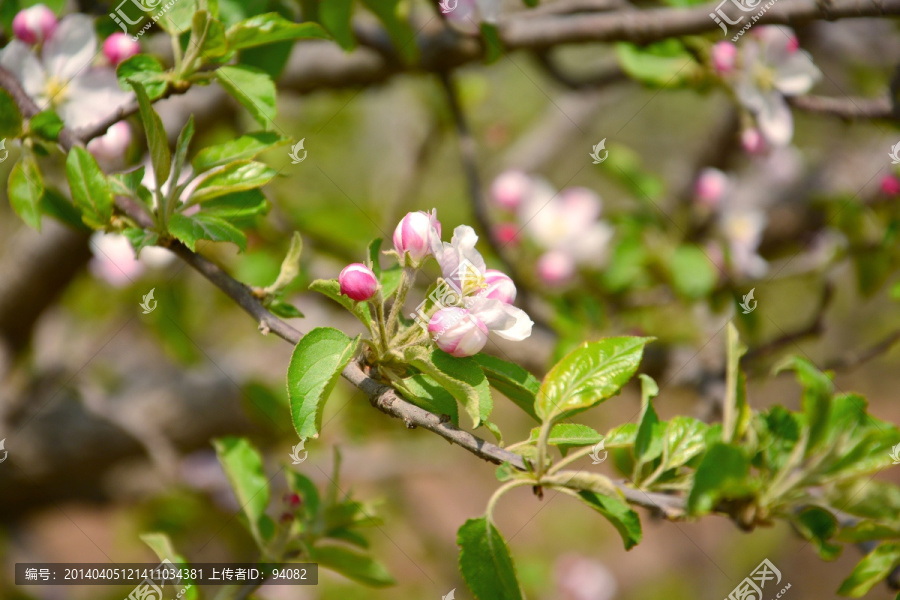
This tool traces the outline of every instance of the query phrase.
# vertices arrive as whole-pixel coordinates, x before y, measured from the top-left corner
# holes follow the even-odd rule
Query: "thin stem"
[[[551,466],[547,472],[548,476],[557,472],[563,468],[583,457],[592,454],[592,447],[587,447],[579,450],[565,458],[558,463]]]
[[[399,321],[398,316],[405,302],[409,290],[415,277],[416,270],[411,267],[404,267],[402,271],[401,280],[397,289],[395,298],[388,320],[387,329],[393,334],[399,327]]]
[[[517,487],[530,486],[535,485],[535,481],[529,480],[517,480],[515,481],[509,482],[497,489],[491,497],[487,505],[485,515],[486,518],[489,523],[493,523],[493,511],[497,503],[503,494]]]
[[[539,478],[545,474],[545,456],[547,452],[547,444],[551,428],[553,424],[553,420],[548,420],[543,423],[540,431],[537,445],[538,453],[537,474]]]
[[[375,319],[377,323],[380,340],[381,353],[386,353],[388,349],[388,340],[384,309],[384,300],[380,286],[376,292],[375,303]]]

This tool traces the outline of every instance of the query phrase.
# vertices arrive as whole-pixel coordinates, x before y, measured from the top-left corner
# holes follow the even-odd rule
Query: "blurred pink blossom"
[[[17,12],[12,23],[12,29],[15,37],[27,44],[33,44],[40,43],[52,37],[58,26],[58,21],[53,11],[43,4],[37,4]]]

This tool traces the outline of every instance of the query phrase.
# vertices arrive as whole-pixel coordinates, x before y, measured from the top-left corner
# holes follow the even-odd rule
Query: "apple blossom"
[[[700,205],[709,208],[714,208],[718,206],[728,191],[730,186],[730,182],[728,176],[718,169],[712,168],[706,168],[702,170],[695,183],[694,190],[695,198]]]
[[[115,72],[107,67],[89,67],[97,53],[97,41],[92,20],[85,15],[73,14],[61,20],[54,35],[42,45],[39,58],[30,46],[18,40],[13,40],[0,53],[0,65],[10,71],[22,85],[25,92],[39,106],[53,108],[68,127],[78,129],[98,123],[127,103],[133,98],[133,94],[122,90],[118,84]]]
[[[34,44],[43,42],[52,37],[58,26],[56,15],[46,5],[38,4],[19,11],[13,19],[12,28],[15,37],[27,44]]]
[[[536,269],[538,277],[546,284],[550,286],[559,286],[571,281],[575,274],[576,270],[576,266],[575,262],[569,254],[560,250],[552,250],[543,254],[537,261]]]
[[[123,287],[134,282],[143,275],[147,268],[160,268],[165,266],[175,259],[175,255],[162,247],[150,246],[143,248],[138,259],[135,255],[134,250],[130,242],[124,235],[106,233],[97,231],[91,236],[90,245],[93,256],[88,266],[91,274],[115,287]]]
[[[87,150],[94,156],[105,170],[110,170],[115,166],[124,164],[125,154],[132,141],[132,133],[129,124],[125,121],[121,121],[112,125],[105,134],[90,141],[87,146]]]
[[[733,86],[738,99],[753,116],[765,141],[776,146],[788,145],[793,135],[793,124],[792,113],[784,97],[806,94],[821,77],[821,72],[813,63],[809,54],[799,49],[796,37],[791,29],[781,26],[765,26],[753,30],[754,35],[742,45],[739,68],[735,71]]]
[[[341,294],[347,296],[356,301],[365,301],[371,299],[375,294],[378,288],[379,284],[378,280],[374,272],[368,267],[361,263],[352,263],[343,269],[338,278]]]
[[[900,195],[900,178],[892,174],[888,174],[883,177],[880,182],[880,188],[883,193],[891,197]]]
[[[491,186],[491,196],[498,205],[509,210],[516,210],[522,203],[532,188],[532,179],[522,171],[518,170],[509,170],[500,174],[494,181]]]
[[[713,45],[711,52],[711,58],[714,69],[720,74],[725,74],[731,72],[734,68],[736,64],[737,52],[737,48],[731,41],[720,41]]]
[[[493,232],[493,236],[498,242],[504,246],[512,244],[517,244],[519,241],[519,228],[515,225],[511,223],[502,223],[494,226],[492,230]]]
[[[478,353],[487,344],[489,329],[480,319],[465,308],[455,307],[448,307],[438,310],[431,318],[428,325],[428,329],[436,346],[445,352],[457,357],[467,357]]]
[[[721,219],[721,228],[728,245],[730,262],[735,274],[752,278],[762,277],[768,270],[768,264],[757,252],[767,221],[766,215],[762,210],[754,209],[736,209],[723,212]]]
[[[766,151],[766,142],[759,130],[755,128],[747,128],[742,131],[741,136],[741,144],[744,151],[750,154],[760,154]]]
[[[140,44],[131,37],[121,32],[116,32],[109,36],[103,43],[103,53],[112,65],[116,66],[141,52]]]
[[[436,216],[436,209],[429,213],[421,211],[408,213],[398,224],[393,234],[393,242],[395,250],[400,257],[402,262],[405,262],[404,256],[408,254],[414,265],[418,264],[431,253],[435,236],[439,244],[441,232],[441,225]]]
[[[484,274],[484,281],[486,286],[481,295],[487,298],[495,298],[506,304],[512,304],[516,298],[517,292],[514,282],[509,276],[499,270],[487,269]]]

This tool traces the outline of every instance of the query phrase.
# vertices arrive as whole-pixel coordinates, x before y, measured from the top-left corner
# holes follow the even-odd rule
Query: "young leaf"
[[[93,228],[98,229],[105,227],[110,221],[112,214],[113,199],[108,182],[95,159],[88,151],[81,147],[73,147],[66,160],[66,173],[74,203],[81,211],[84,222]]]
[[[316,546],[312,552],[312,560],[324,567],[340,573],[350,579],[367,586],[379,588],[394,585],[396,582],[381,563],[364,554],[339,546]]]
[[[295,318],[303,318],[304,314],[292,304],[281,300],[271,300],[266,306],[267,309],[275,315],[279,317],[288,319]]]
[[[477,600],[523,600],[523,596],[517,577],[515,566],[506,542],[494,526],[486,518],[470,519],[459,528],[457,542],[460,548],[459,564],[461,574]]]
[[[143,85],[149,99],[154,100],[162,96],[166,91],[168,84],[164,77],[164,68],[160,61],[153,56],[146,54],[138,54],[122,62],[115,70],[119,85],[123,90],[128,91],[134,89],[129,81],[137,81]]]
[[[137,97],[140,109],[140,113],[147,137],[155,179],[158,187],[169,179],[171,164],[171,154],[168,144],[167,135],[159,115],[155,112],[143,84],[133,78],[126,81],[132,86]]]
[[[318,490],[314,483],[307,477],[291,469],[286,469],[285,472],[289,489],[301,497],[304,513],[314,519],[319,510],[320,504],[320,498]]]
[[[617,393],[620,389],[633,375],[639,365],[644,347],[652,338],[626,337],[614,337],[591,343],[585,343],[558,362],[545,377],[535,401],[535,412],[544,421],[566,418],[595,406]]]
[[[604,516],[616,529],[622,538],[625,549],[629,550],[640,542],[642,537],[642,530],[639,515],[626,504],[616,498],[590,491],[582,491],[577,494],[586,504]]]
[[[195,13],[192,20],[190,41],[189,41],[186,56],[194,55],[204,58],[217,58],[225,56],[228,52],[224,26],[207,11],[200,10]]]
[[[246,66],[223,66],[215,71],[215,76],[224,89],[247,109],[256,121],[266,130],[276,115],[276,95],[275,84],[269,75],[261,70]]]
[[[228,29],[226,36],[229,46],[233,49],[240,49],[269,44],[276,42],[310,38],[327,39],[329,35],[316,23],[309,22],[303,23],[295,23],[287,20],[279,14],[273,12],[255,16],[234,25]]]
[[[88,232],[92,230],[83,222],[81,213],[68,198],[53,188],[45,188],[45,189],[40,201],[40,208],[41,212],[57,220],[71,228],[77,231]]]
[[[367,302],[357,302],[340,293],[340,284],[335,278],[331,280],[315,280],[310,284],[309,289],[322,294],[338,303],[348,310],[370,329],[373,327],[372,317]]]
[[[160,560],[168,560],[177,565],[188,565],[186,558],[177,551],[168,536],[163,533],[148,533],[140,535],[140,539],[155,553]],[[187,588],[183,597],[186,600],[196,600],[198,593],[198,588],[192,585],[191,587]],[[192,580],[188,578],[184,578],[181,584],[193,584]]]
[[[716,442],[707,451],[696,471],[693,486],[688,497],[687,508],[693,514],[698,515],[710,512],[720,499],[740,497],[745,495],[753,489],[749,480],[750,470],[750,462],[741,448]]]
[[[42,177],[37,164],[30,155],[26,154],[12,169],[8,183],[8,194],[11,206],[14,210],[25,223],[40,232],[41,226],[41,208],[40,203],[44,193],[44,186]]]
[[[259,154],[273,147],[286,143],[286,139],[273,132],[254,132],[223,143],[206,148],[197,153],[192,162],[195,172],[200,173],[219,166],[223,166],[236,161],[253,159]]]
[[[452,423],[457,427],[459,422],[458,409],[455,398],[445,389],[427,375],[419,373],[395,382],[408,400],[417,406],[438,415],[448,415]]]
[[[275,176],[276,171],[259,162],[243,160],[233,162],[204,176],[193,191],[189,200],[191,204],[200,203],[224,195],[261,187],[270,181]]]
[[[666,470],[676,468],[685,464],[703,451],[705,447],[705,435],[709,427],[705,423],[694,418],[683,416],[675,416],[667,423],[664,438],[664,444],[666,451]]]
[[[840,595],[852,597],[860,597],[866,594],[878,583],[885,579],[900,563],[900,543],[883,543],[868,554],[859,562],[850,575],[842,583],[838,591]]]
[[[246,237],[243,232],[224,220],[201,212],[191,216],[175,213],[168,222],[169,232],[192,250],[195,249],[197,241],[203,239],[218,242],[231,242],[236,244],[242,251],[246,249]]]
[[[408,22],[398,15],[399,0],[362,0],[363,4],[378,17],[391,39],[397,52],[408,62],[413,62],[418,56],[418,48],[416,44],[416,32]]]
[[[723,441],[727,443],[733,440],[740,440],[749,424],[751,416],[751,412],[746,400],[746,395],[743,377],[739,369],[740,359],[746,351],[746,347],[740,342],[737,329],[730,321],[727,328],[726,392],[723,409]]]
[[[10,94],[4,89],[0,89],[0,139],[13,138],[18,137],[22,132],[23,118],[17,104]]]
[[[492,409],[492,400],[487,379],[475,360],[469,357],[465,358],[454,357],[436,348],[430,349],[420,346],[414,346],[405,352],[404,357],[407,362],[430,376],[441,385],[460,402],[473,421],[475,428],[490,416]]]
[[[591,446],[600,442],[604,438],[597,431],[585,425],[561,423],[553,426],[548,437],[547,443],[558,447],[564,456],[569,449],[578,447]],[[530,441],[538,442],[541,427],[536,427],[531,430],[530,437]]]
[[[380,279],[382,274],[382,269],[380,263],[380,250],[383,242],[382,238],[377,238],[371,241],[367,249],[368,259],[367,264],[373,271],[375,273],[376,277]],[[385,296],[389,296],[389,294],[385,294]]]
[[[481,353],[473,357],[481,367],[491,386],[511,400],[520,408],[537,421],[540,421],[534,410],[535,404],[535,398],[540,388],[540,381],[525,369],[514,363]]]
[[[246,516],[252,533],[261,549],[268,538],[268,517],[264,514],[270,498],[269,482],[263,469],[262,457],[247,439],[235,437],[225,437],[213,441],[218,458],[228,479],[239,505]]]
[[[354,356],[359,343],[359,337],[351,339],[337,329],[322,327],[312,330],[301,339],[293,352],[287,376],[288,393],[290,399],[293,424],[300,438],[305,439],[317,435],[320,429],[324,406],[342,371]]]
[[[300,260],[303,247],[303,243],[302,238],[299,232],[294,232],[289,248],[280,268],[279,274],[274,283],[265,288],[265,292],[270,295],[279,293],[292,283],[300,273]]]
[[[178,181],[186,160],[189,147],[195,131],[194,120],[193,115],[191,115],[179,135],[176,142],[176,151],[174,161],[174,166],[175,172],[173,180]]]
[[[61,131],[65,125],[62,120],[55,111],[47,109],[32,117],[29,123],[29,131],[45,139],[52,141],[56,141]]]
[[[708,295],[716,286],[718,275],[713,264],[704,251],[695,245],[681,245],[674,250],[670,256],[668,267],[673,289],[680,295],[690,300],[702,298]]]
[[[802,407],[807,420],[809,430],[806,451],[806,457],[823,445],[827,438],[828,426],[831,409],[834,387],[831,376],[820,371],[807,360],[795,356],[790,358],[776,368],[777,372],[788,369],[793,369],[796,373],[797,379],[803,388]]]
[[[838,529],[838,523],[832,513],[820,507],[807,507],[795,516],[794,523],[801,534],[813,543],[822,560],[835,560],[840,554],[843,548],[838,544],[834,544],[827,541],[835,535]]]
[[[659,456],[662,451],[662,436],[664,424],[661,424],[652,403],[652,397],[658,393],[658,388],[655,382],[647,376],[642,375],[642,384],[643,410],[634,445],[634,453],[639,465],[648,462]]]
[[[353,0],[332,0],[328,2],[322,2],[319,6],[318,16],[321,23],[326,30],[344,50],[352,50],[356,45],[356,41],[351,24],[351,17]]]

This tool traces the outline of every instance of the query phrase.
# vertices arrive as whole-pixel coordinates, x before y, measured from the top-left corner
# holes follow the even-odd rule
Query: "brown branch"
[[[139,112],[139,104],[135,101],[127,105],[119,107],[116,111],[101,121],[94,125],[79,129],[74,132],[75,136],[85,144],[90,141],[105,134],[110,127],[123,120]],[[172,96],[186,93],[191,87],[187,87],[176,89],[170,85],[162,95],[156,100],[163,100]]]
[[[868,361],[888,352],[896,345],[900,342],[900,330],[895,330],[868,348],[854,355],[834,360],[825,367],[828,370],[843,370],[848,371],[854,369]]]
[[[787,99],[794,108],[815,114],[837,117],[845,120],[864,119],[900,119],[900,111],[897,106],[892,106],[890,99],[886,97],[873,99],[845,97],[841,98],[818,96],[801,96]]]

